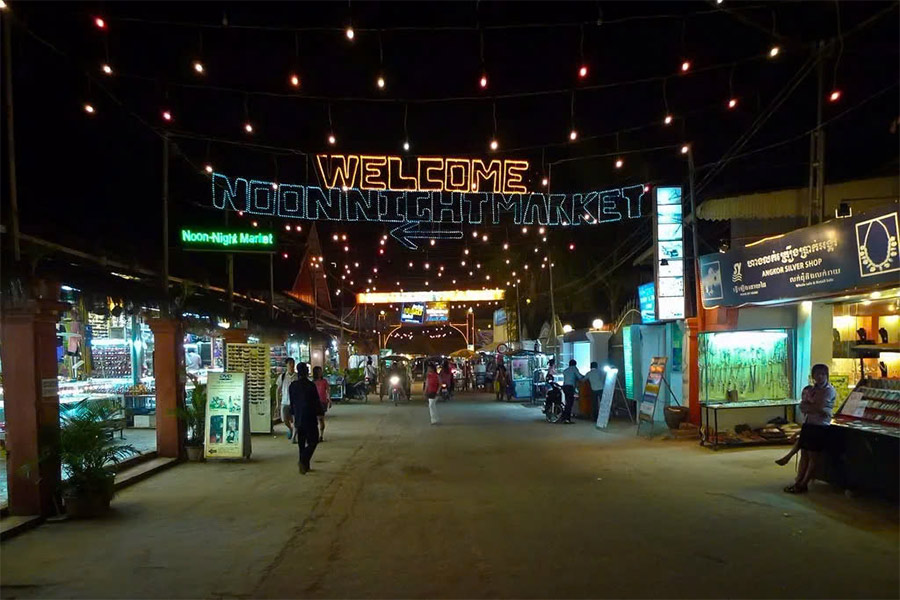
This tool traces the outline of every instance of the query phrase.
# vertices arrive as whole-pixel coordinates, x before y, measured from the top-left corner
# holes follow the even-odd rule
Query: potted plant
[[[187,437],[185,443],[188,461],[203,461],[204,432],[205,428],[205,414],[207,395],[207,384],[201,384],[193,374],[187,375],[194,382],[194,387],[184,408],[177,411],[179,416],[185,423]]]
[[[117,421],[121,419],[122,409],[115,400],[86,401],[77,408],[61,416],[60,441],[60,460],[64,474],[68,476],[62,484],[62,495],[67,514],[76,518],[99,516],[107,511],[114,492],[115,473],[110,467],[123,459],[138,453],[132,445],[117,443],[114,434],[118,427]]]

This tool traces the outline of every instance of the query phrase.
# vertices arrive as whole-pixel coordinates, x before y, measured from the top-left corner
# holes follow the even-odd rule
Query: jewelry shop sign
[[[900,247],[900,223],[897,210],[889,211],[883,210],[841,218],[759,241],[727,252],[700,256],[700,265],[703,306],[707,308],[803,299],[897,282],[900,277]]]

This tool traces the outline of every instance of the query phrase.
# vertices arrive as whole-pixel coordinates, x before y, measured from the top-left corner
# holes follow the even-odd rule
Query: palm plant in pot
[[[114,436],[118,421],[121,417],[122,407],[114,400],[86,401],[75,409],[61,416],[60,440],[59,453],[63,472],[67,477],[62,484],[62,494],[67,514],[71,517],[86,517],[99,516],[107,511],[114,492],[115,473],[110,467],[124,459],[138,453],[132,445],[118,443]]]
[[[206,384],[201,384],[194,374],[187,374],[193,383],[194,387],[184,408],[178,410],[178,416],[185,424],[186,436],[185,447],[189,461],[200,461],[203,457],[203,451],[207,389]]]

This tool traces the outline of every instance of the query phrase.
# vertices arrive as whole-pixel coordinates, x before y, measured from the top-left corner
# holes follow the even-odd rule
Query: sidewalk
[[[635,439],[632,428],[617,424],[611,433],[600,432],[584,421],[572,426],[544,424],[538,409],[511,404],[459,400],[441,405],[443,425],[430,428],[424,404],[335,406],[309,476],[297,475],[295,448],[282,437],[254,436],[251,462],[182,464],[123,491],[114,501],[115,515],[101,521],[48,524],[2,544],[2,598],[70,597],[93,598],[302,597],[361,598],[476,597],[898,597],[898,527],[896,507],[865,498],[850,499],[822,484],[803,497],[781,493],[792,472],[771,463],[783,448],[712,452],[689,442]],[[802,565],[814,565],[815,577],[802,574]]]

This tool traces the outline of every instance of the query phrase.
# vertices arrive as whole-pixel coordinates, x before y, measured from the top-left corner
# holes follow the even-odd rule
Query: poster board
[[[208,376],[207,391],[207,400],[205,416],[204,454],[205,458],[236,458],[249,457],[251,453],[249,414],[246,390],[246,379],[244,373],[230,373],[210,372]]]
[[[667,362],[667,357],[653,357],[650,366],[647,378],[641,400],[638,413],[638,427],[642,421],[651,422],[651,427],[655,417],[655,412],[659,394],[664,378]]]
[[[225,371],[229,373],[241,373],[245,374],[246,394],[249,410],[250,433],[272,433],[272,403],[270,395],[270,389],[269,346],[262,344],[251,344],[229,343],[226,347],[226,364]]]
[[[618,374],[618,369],[613,368],[609,368],[606,372],[602,393],[598,408],[598,415],[596,423],[596,428],[607,428],[610,416],[612,403],[616,386]]]

